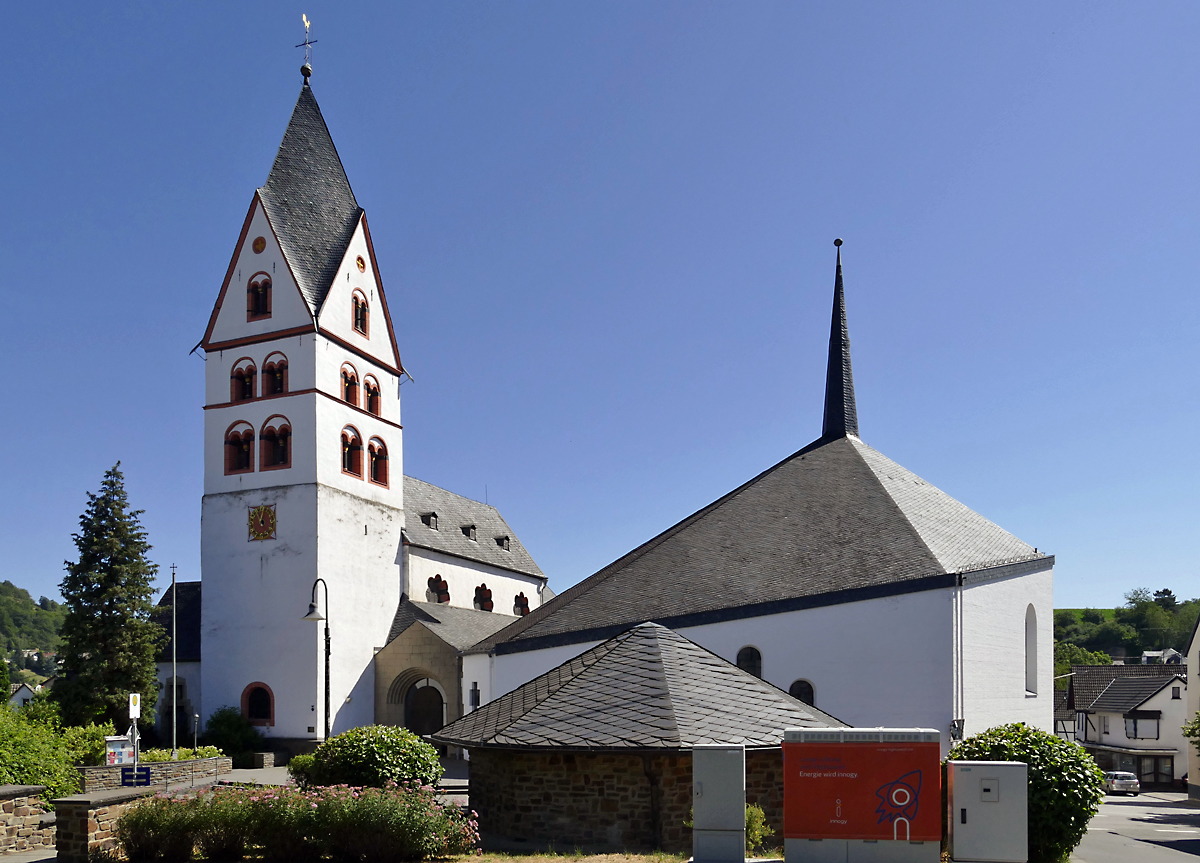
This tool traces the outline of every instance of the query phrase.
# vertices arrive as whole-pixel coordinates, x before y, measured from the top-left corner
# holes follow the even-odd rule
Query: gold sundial
[[[248,526],[249,530],[249,540],[267,540],[275,538],[277,523],[275,505],[262,505],[249,508]]]

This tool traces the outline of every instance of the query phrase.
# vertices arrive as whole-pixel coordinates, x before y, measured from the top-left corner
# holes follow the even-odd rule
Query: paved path
[[[1072,863],[1196,863],[1200,853],[1200,808],[1188,803],[1186,793],[1150,792],[1136,797],[1108,796],[1089,826],[1088,832],[1071,857]]]

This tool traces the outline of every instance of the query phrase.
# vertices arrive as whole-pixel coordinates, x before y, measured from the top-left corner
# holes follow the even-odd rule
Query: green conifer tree
[[[128,694],[141,692],[143,717],[152,717],[157,698],[156,655],[166,635],[162,627],[150,620],[153,592],[152,583],[158,567],[145,558],[150,547],[138,517],[143,511],[130,510],[119,463],[106,473],[99,494],[88,494],[88,506],[80,518],[80,532],[72,535],[80,555],[76,562],[65,561],[67,574],[59,585],[67,610],[61,633],[62,676],[53,689],[53,697],[60,704],[64,724],[73,725],[109,721],[122,728],[128,721]]]

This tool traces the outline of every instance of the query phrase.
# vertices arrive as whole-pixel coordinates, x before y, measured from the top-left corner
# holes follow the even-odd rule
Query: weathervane
[[[306,83],[312,72],[311,61],[311,46],[317,42],[317,40],[310,40],[309,33],[311,23],[307,18],[306,14],[302,14],[302,20],[304,24],[305,32],[305,41],[294,47],[298,48],[303,47],[305,50],[305,61],[301,68],[302,75],[304,76]]]

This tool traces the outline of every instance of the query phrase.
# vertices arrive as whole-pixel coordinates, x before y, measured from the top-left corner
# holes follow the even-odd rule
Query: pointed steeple
[[[359,208],[333,141],[305,75],[305,80],[267,181],[259,191],[269,218],[301,290],[315,313],[319,311],[363,211]]]
[[[859,435],[851,362],[849,337],[846,316],[840,248],[843,240],[836,239],[837,257],[833,307],[829,345],[822,439],[835,439]]]

